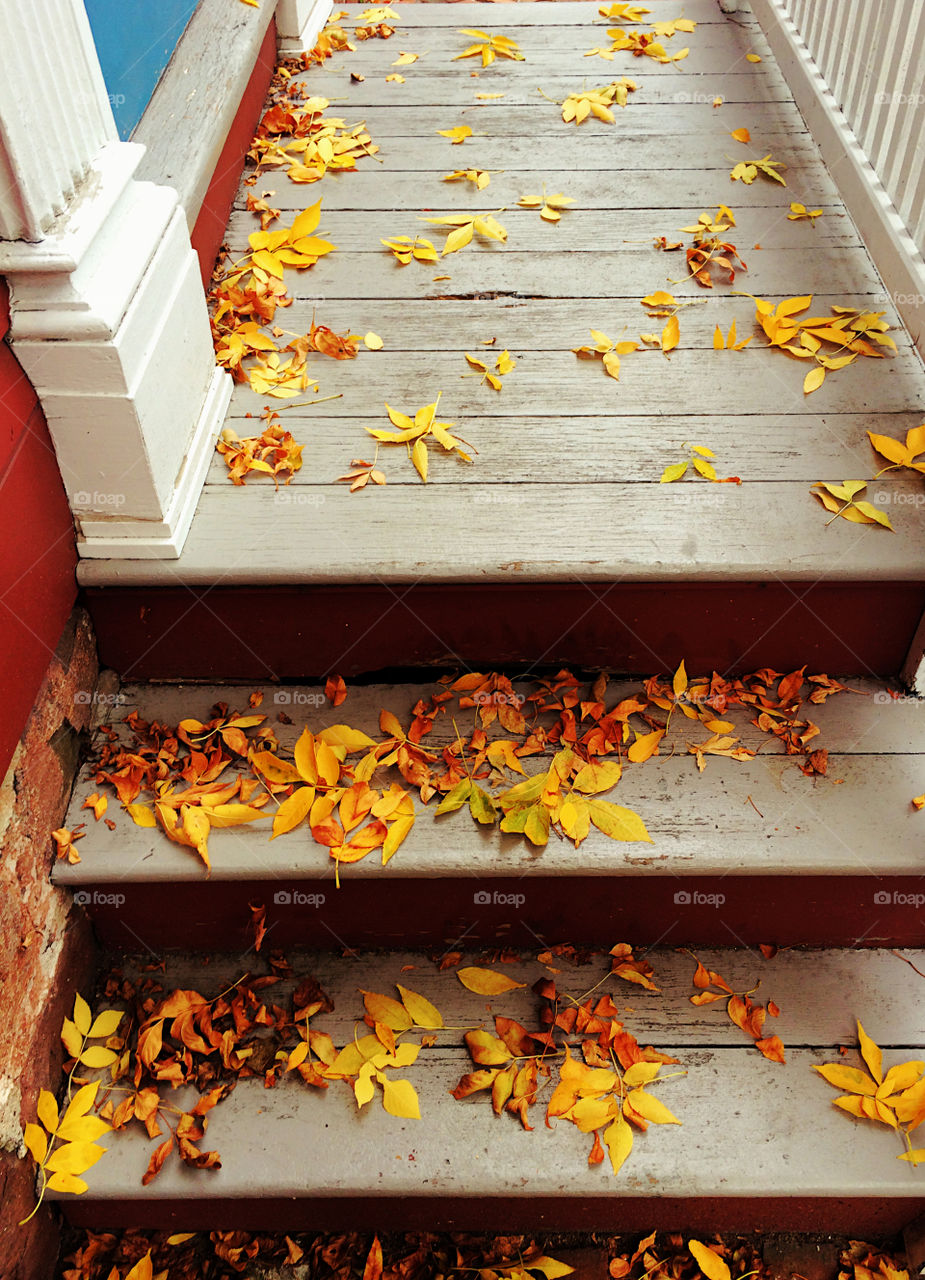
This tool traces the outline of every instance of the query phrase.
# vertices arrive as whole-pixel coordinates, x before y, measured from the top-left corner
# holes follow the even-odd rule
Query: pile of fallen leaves
[[[386,1234],[295,1232],[291,1235],[239,1231],[168,1234],[134,1229],[121,1232],[72,1231],[60,1280],[170,1280],[235,1280],[252,1262],[265,1267],[300,1264],[306,1280],[460,1280],[477,1273],[485,1280],[557,1280],[572,1269],[556,1258],[564,1249],[575,1264],[584,1252],[593,1268],[602,1256],[613,1280],[714,1280],[714,1274],[726,1280],[755,1276],[765,1280],[769,1273],[756,1242],[727,1235],[711,1237],[708,1246],[677,1232],[580,1237],[507,1235],[495,1237],[463,1232],[444,1233],[416,1232]],[[902,1260],[876,1247],[853,1241],[841,1258],[840,1280],[909,1280]],[[149,1258],[152,1268],[131,1272]]]
[[[804,380],[804,393],[808,394],[820,387],[829,372],[841,369],[852,363],[859,356],[883,358],[883,347],[895,350],[896,344],[887,332],[889,324],[883,319],[885,312],[868,312],[845,306],[832,305],[833,316],[797,317],[811,305],[812,295],[784,299],[776,304],[760,298],[754,298],[757,320],[771,345],[799,359],[814,361],[816,366],[808,372]]]
[[[272,475],[277,483],[281,474],[285,474],[287,485],[295,472],[301,468],[302,462],[301,456],[303,447],[295,442],[290,432],[282,427],[277,415],[266,412],[264,429],[259,436],[239,437],[230,426],[224,428],[216,447],[218,452],[223,455],[229,470],[229,477],[235,485],[244,485],[246,477],[252,470]]]
[[[173,1234],[132,1229],[120,1233],[79,1230],[67,1242],[61,1280],[237,1280],[251,1262],[267,1267],[300,1264],[306,1280],[463,1280],[477,1272],[483,1280],[557,1280],[572,1269],[555,1257],[564,1250],[575,1263],[585,1253],[592,1268],[603,1251],[611,1280],[742,1280],[749,1276],[764,1280],[771,1274],[756,1240],[714,1235],[707,1244],[676,1231],[603,1237],[505,1235],[498,1238],[470,1233],[397,1233],[374,1237],[362,1232],[273,1234],[239,1231],[209,1231]],[[838,1280],[909,1280],[906,1259],[875,1245],[853,1240],[839,1255]]]
[[[517,689],[503,673],[473,673],[440,681],[430,697],[418,700],[407,728],[385,707],[379,714],[379,740],[345,723],[303,729],[291,752],[285,751],[265,714],[239,713],[219,703],[205,722],[189,717],[174,726],[145,720],[135,711],[124,719],[125,731],[103,725],[93,768],[95,786],[111,788],[135,824],[160,828],[171,841],[195,851],[209,868],[208,838],[212,830],[272,818],[273,838],[305,826],[340,868],[379,850],[386,864],[412,829],[419,811],[413,791],[423,806],[436,797],[435,817],[467,807],[475,822],[522,835],[534,846],[543,847],[554,830],[579,846],[592,827],[619,841],[652,841],[644,822],[634,811],[601,798],[618,784],[626,766],[644,764],[663,750],[693,755],[700,772],[714,755],[743,763],[756,755],[742,740],[730,715],[742,715],[759,730],[777,739],[808,777],[827,775],[827,750],[816,743],[820,729],[804,712],[847,687],[825,675],[807,675],[805,668],[784,675],[766,668],[740,678],[688,677],[683,662],[671,678],[651,677],[635,692],[607,706],[608,677],[602,674],[588,687],[567,670]],[[60,857],[78,862],[74,831],[55,832]],[[427,746],[437,722],[452,724],[452,739]],[[431,419],[419,425],[407,418],[412,435],[438,427]],[[472,724],[459,728],[462,712],[470,713]],[[106,812],[95,792],[97,821]]]
[[[252,1264],[261,1268],[300,1265],[299,1275],[316,1280],[465,1280],[476,1271],[483,1280],[560,1280],[574,1269],[544,1252],[546,1246],[524,1236],[485,1237],[468,1233],[405,1233],[372,1237],[362,1232],[272,1234],[241,1231],[216,1231],[173,1234],[131,1230],[120,1233],[80,1231],[70,1248],[61,1280],[236,1280]]]

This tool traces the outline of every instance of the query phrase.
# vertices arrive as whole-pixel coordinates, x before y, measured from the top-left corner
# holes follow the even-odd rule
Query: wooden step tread
[[[653,843],[616,843],[594,829],[579,846],[553,838],[545,848],[472,822],[465,812],[436,819],[419,804],[416,825],[385,868],[377,853],[341,870],[342,887],[335,889],[332,859],[303,829],[270,841],[270,819],[210,834],[211,875],[194,852],[171,843],[160,830],[137,826],[110,801],[114,830],[92,820],[78,846],[79,864],[57,863],[54,880],[80,892],[108,943],[130,948],[138,930],[150,945],[180,945],[190,922],[216,940],[224,927],[238,931],[249,918],[248,901],[264,900],[279,938],[329,946],[333,930],[351,945],[391,944],[403,934],[436,944],[476,928],[478,937],[527,937],[525,929],[555,930],[561,902],[585,902],[586,937],[593,935],[596,920],[620,919],[651,943],[669,926],[674,940],[727,940],[738,929],[759,942],[763,920],[775,939],[793,942],[925,941],[916,895],[921,868],[922,817],[910,803],[920,793],[925,742],[925,704],[891,696],[881,684],[862,680],[824,705],[803,708],[821,731],[814,743],[829,751],[828,776],[811,780],[773,737],[754,728],[740,711],[734,716],[735,734],[758,755],[747,762],[711,757],[701,775],[686,745],[707,735],[697,727],[672,734],[675,750],[628,769],[610,798],[643,816]],[[287,756],[302,729],[345,723],[380,740],[379,713],[386,708],[407,726],[411,708],[438,685],[353,685],[343,706],[331,709],[319,686],[263,687],[263,706]],[[245,709],[253,686],[129,686],[110,711],[115,728],[129,712],[172,725],[190,716],[205,720],[217,700]],[[66,824],[87,821],[84,799],[97,788],[89,763],[80,774]],[[437,754],[454,740],[451,720],[439,719],[426,743]],[[608,687],[608,707],[640,688],[629,682]],[[524,759],[528,773],[548,766],[548,755]],[[310,910],[304,895],[323,898],[323,910]],[[179,884],[184,886],[178,910],[167,907]],[[383,770],[373,784],[388,786],[393,770]],[[827,895],[838,897],[838,909],[824,910]],[[293,724],[277,723],[278,712],[289,715]],[[496,723],[489,736],[506,736]],[[165,912],[150,910],[163,899]]]
[[[850,1117],[830,1105],[835,1092],[810,1069],[813,1063],[858,1061],[854,1049],[840,1056],[839,1046],[856,1044],[855,1016],[885,1050],[885,1066],[922,1056],[925,1040],[919,975],[890,953],[790,952],[769,960],[742,949],[700,956],[738,991],[763,981],[756,999],[776,1001],[782,1016],[769,1020],[786,1045],[786,1066],[765,1060],[718,1005],[697,1009],[689,1003],[692,958],[658,950],[647,956],[664,990],[659,996],[612,978],[596,990],[610,992],[631,1035],[679,1058],[687,1076],[667,1081],[657,1095],[682,1122],[640,1133],[620,1174],[586,1164],[591,1139],[560,1119],[551,1133],[542,1122],[548,1086],[531,1114],[532,1133],[507,1114],[495,1117],[484,1094],[459,1102],[448,1093],[471,1065],[459,1028],[446,1032],[407,1069],[392,1073],[410,1080],[419,1095],[422,1120],[401,1120],[386,1114],[377,1098],[359,1114],[346,1083],[316,1092],[289,1077],[268,1091],[260,1079],[243,1081],[211,1113],[205,1148],[220,1150],[223,1167],[218,1172],[192,1171],[172,1158],[148,1188],[140,1180],[155,1144],[134,1129],[109,1136],[107,1155],[85,1176],[91,1190],[81,1198],[61,1197],[61,1207],[74,1224],[168,1226],[174,1229],[337,1226],[362,1204],[364,1227],[499,1228],[504,1221],[512,1230],[553,1225],[616,1229],[633,1226],[718,1227],[734,1221],[739,1230],[828,1225],[829,1229],[896,1229],[912,1218],[921,1194],[916,1169],[895,1158],[903,1148],[896,1134]],[[488,1025],[496,1012],[534,1027],[539,1003],[529,988],[539,976],[553,976],[560,992],[583,996],[610,967],[599,959],[584,967],[556,958],[556,973],[533,959],[492,965],[527,988],[489,999],[463,990],[452,969],[440,972],[426,956],[398,954],[346,958],[289,956],[298,981],[309,967],[335,1004],[334,1014],[315,1016],[312,1028],[329,1031],[338,1047],[364,1032],[361,989],[395,995],[396,981],[429,998],[454,1028]],[[247,961],[167,959],[163,988],[190,987],[211,998]],[[170,1105],[192,1105],[196,1093],[186,1088],[168,1095]],[[286,983],[260,998],[288,1007]],[[925,957],[913,952],[906,957],[922,967]]]

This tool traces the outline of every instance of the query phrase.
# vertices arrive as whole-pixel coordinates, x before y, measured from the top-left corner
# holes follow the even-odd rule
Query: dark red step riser
[[[331,1198],[314,1196],[303,1199],[255,1198],[243,1201],[212,1198],[204,1186],[198,1198],[192,1179],[188,1198],[157,1200],[155,1185],[149,1188],[150,1198],[99,1202],[77,1198],[61,1203],[70,1224],[99,1231],[130,1227],[144,1230],[353,1231],[401,1231],[405,1230],[519,1232],[576,1230],[617,1232],[660,1230],[745,1233],[767,1231],[827,1232],[865,1238],[898,1233],[922,1211],[922,1198],[875,1199],[855,1198],[828,1199],[801,1196],[797,1180],[792,1198],[726,1198],[718,1183],[715,1197],[688,1199],[659,1196],[656,1185],[649,1197],[541,1197],[513,1194],[502,1199],[425,1196]],[[307,1139],[307,1159],[324,1160],[323,1137],[315,1148]],[[210,1175],[204,1172],[195,1176],[206,1183]],[[512,1185],[517,1179],[517,1170],[511,1169]]]
[[[309,586],[153,588],[96,588],[85,591],[103,662],[128,680],[302,680],[339,672],[346,677],[393,668],[465,664],[485,670],[528,664],[600,668],[633,674],[673,671],[683,657],[689,671],[739,673],[767,665],[785,671],[808,665],[812,670],[895,675],[900,669],[925,606],[925,583],[784,583],[776,577],[765,582],[649,584],[592,583],[544,584]]]
[[[446,949],[498,943],[529,951],[563,941],[597,946],[628,940],[635,945],[698,946],[860,946],[925,947],[925,906],[913,903],[925,893],[923,879],[911,877],[754,876],[746,877],[527,877],[488,881],[479,878],[350,880],[347,868],[339,891],[332,881],[214,881],[87,886],[77,895],[93,919],[100,942],[111,949],[136,952],[140,949],[248,950],[252,943],[250,902],[266,905],[266,948]],[[325,897],[323,902],[299,900],[298,895]]]

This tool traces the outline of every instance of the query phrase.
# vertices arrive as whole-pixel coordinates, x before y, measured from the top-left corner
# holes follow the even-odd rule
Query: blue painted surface
[[[104,77],[121,138],[127,139],[137,124],[199,0],[84,0],[86,6]]]

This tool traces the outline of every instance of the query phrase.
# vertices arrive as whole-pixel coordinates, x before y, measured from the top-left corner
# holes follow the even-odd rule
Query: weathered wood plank
[[[526,106],[545,110],[550,120],[559,119],[554,105],[540,95],[536,73],[519,75],[514,65],[508,72],[504,84],[487,84],[483,78],[461,77],[457,68],[429,68],[427,76],[406,77],[405,84],[384,81],[387,69],[358,83],[351,81],[351,70],[359,70],[346,54],[344,62],[311,69],[305,82],[311,93],[332,99],[332,115],[352,114],[371,105],[425,108],[454,105],[462,108],[479,105],[478,93],[504,92],[504,106]],[[626,111],[658,106],[677,111],[693,105],[711,108],[716,95],[724,98],[725,116],[765,104],[792,104],[792,98],[780,74],[755,77],[749,64],[747,70],[705,74],[680,84],[669,77],[637,76],[638,86]],[[542,92],[559,102],[572,92],[609,83],[623,73],[633,78],[632,70],[619,72],[599,60],[586,59],[590,70],[581,68],[574,74],[564,74],[560,66],[542,75]],[[580,128],[598,130],[614,127],[588,120]]]
[[[572,136],[555,133],[539,148],[533,136],[482,136],[481,130],[461,146],[437,135],[437,130],[460,124],[459,114],[447,108],[443,115],[432,112],[432,130],[414,138],[377,138],[381,148],[373,161],[360,160],[363,169],[377,163],[381,174],[442,174],[458,168],[472,167],[542,173],[550,169],[562,171],[570,166],[577,172],[609,173],[650,169],[656,145],[668,171],[690,162],[692,140],[684,134],[659,138],[654,132],[635,132],[631,135],[614,126],[605,134],[579,130]],[[785,160],[785,175],[794,183],[808,184],[822,169],[817,150],[808,134],[780,133],[762,135],[760,152],[736,142],[726,131],[697,137],[698,168],[728,172],[736,162],[760,157],[769,152]],[[730,182],[731,191],[738,189]]]
[[[333,1000],[335,1009],[318,1017],[318,1030],[325,1029],[338,1044],[351,1038],[364,1013],[361,991],[393,994],[396,981],[424,996],[439,1009],[448,1028],[492,1027],[488,1009],[535,1029],[539,1002],[531,987],[540,978],[554,978],[558,990],[581,1002],[587,991],[610,995],[625,1017],[627,1028],[645,1044],[658,1045],[668,1038],[676,1046],[755,1052],[726,1014],[724,1002],[703,1006],[692,1006],[694,958],[686,952],[664,946],[645,950],[661,992],[649,992],[610,973],[609,940],[580,963],[563,957],[544,965],[522,948],[519,959],[497,963],[468,948],[458,964],[491,967],[526,985],[489,1000],[467,990],[457,978],[456,967],[441,970],[436,958],[405,948],[388,955],[361,951],[348,958],[332,952],[289,952],[295,977],[281,979],[272,990],[271,1000],[283,1007],[305,973],[310,973]],[[888,1053],[925,1043],[925,1003],[919,998],[920,980],[909,965],[887,950],[782,950],[769,961],[756,949],[729,946],[697,950],[697,959],[723,976],[735,992],[760,986],[753,998],[761,1004],[772,998],[782,1012],[779,1020],[766,1019],[769,1034],[778,1033],[790,1051],[803,1048],[821,1051],[857,1042],[856,1018],[872,1023],[878,1044]],[[229,954],[210,956],[208,965],[197,954],[171,953],[161,980],[165,988],[194,989],[208,997],[235,984],[253,958]],[[123,969],[129,981],[145,976],[146,956],[124,958]],[[925,951],[906,951],[910,963],[925,969]],[[538,939],[533,954],[544,949]]]
[[[441,413],[454,423],[460,414],[472,417],[549,416],[552,406],[568,406],[569,416],[672,415],[739,413],[804,412],[803,364],[779,352],[764,352],[765,358],[744,359],[748,352],[726,355],[736,379],[717,381],[704,376],[704,352],[680,349],[667,358],[658,350],[639,351],[625,357],[619,382],[607,377],[597,361],[580,360],[570,352],[535,353],[515,350],[521,362],[498,393],[463,374],[471,372],[462,356],[451,352],[443,356],[403,351],[364,353],[356,360],[331,363],[320,356],[316,364],[322,394],[342,394],[338,406],[343,418],[368,414],[386,402],[403,411],[431,402],[442,389]],[[919,370],[912,360],[868,360],[839,371],[812,395],[815,412],[907,412],[922,404],[925,392]],[[257,396],[245,383],[235,388],[233,417],[249,411],[258,414],[266,398]],[[616,328],[613,317],[588,317]],[[586,341],[588,333],[579,333],[578,341]]]
[[[493,350],[566,351],[588,340],[590,317],[620,316],[611,336],[625,336],[624,330],[654,328],[659,320],[638,304],[638,317],[623,301],[610,298],[568,299],[468,299],[464,315],[448,315],[445,301],[430,299],[340,299],[328,297],[322,301],[299,299],[284,313],[287,332],[306,333],[313,318],[337,331],[364,334],[372,330],[384,337],[387,351],[468,352],[490,357]],[[764,336],[754,326],[754,308],[749,299],[718,291],[681,311],[685,349],[712,350],[716,324],[725,335],[735,318],[738,340],[756,334],[747,349],[750,369],[755,361],[773,361],[773,367],[787,369],[790,359],[766,348]],[[816,314],[828,314],[832,303],[862,308],[870,305],[871,295],[840,295],[816,295],[813,305]],[[905,330],[893,329],[898,354],[888,357],[892,364],[913,358]],[[311,375],[327,380],[334,367],[311,356]],[[310,417],[339,414],[336,404],[316,408]],[[482,345],[494,338],[492,348]]]
[[[539,211],[509,207],[499,217],[508,232],[510,246],[529,245],[546,256],[559,251],[650,251],[656,233],[687,246],[691,241],[681,228],[695,225],[702,210],[663,210],[648,217],[638,211],[590,209],[571,206],[554,226],[539,219]],[[848,216],[832,205],[813,228],[807,221],[790,221],[780,208],[754,208],[737,214],[737,225],[727,233],[748,263],[782,250],[797,250],[806,256],[821,256],[847,248],[860,248],[861,242]],[[382,251],[381,239],[394,237],[397,217],[404,221],[409,215],[387,210],[339,210],[327,208],[327,187],[323,184],[305,190],[306,200],[321,196],[325,233],[341,252]],[[258,218],[248,211],[232,213],[225,239],[234,261],[249,250],[248,236],[260,228]],[[650,252],[651,262],[679,276],[684,270],[684,253],[679,249],[666,258]],[[473,202],[473,213],[495,190],[494,179],[489,189],[477,194],[472,184],[461,184]],[[283,174],[265,174],[255,190],[261,192],[288,182]],[[441,246],[444,237],[435,227],[422,224],[415,231]],[[720,283],[713,294],[701,290],[703,300],[719,297],[734,305],[738,302]],[[542,195],[542,182],[524,176],[524,194]],[[426,265],[408,264],[412,274],[426,272]],[[438,200],[454,184],[442,184],[435,194]],[[289,312],[287,327],[294,327],[295,310]],[[431,275],[444,273],[442,265],[433,265]],[[437,207],[432,217],[450,211]],[[294,274],[286,278],[289,284],[301,278]],[[444,264],[449,271],[453,259]]]
[[[290,1079],[268,1092],[260,1079],[244,1081],[210,1116],[209,1146],[221,1150],[222,1168],[198,1178],[177,1159],[167,1162],[153,1189],[140,1184],[153,1146],[139,1125],[112,1137],[106,1158],[84,1175],[91,1189],[80,1199],[105,1217],[107,1200],[176,1200],[187,1205],[186,1227],[210,1227],[210,1201],[226,1197],[248,1207],[266,1197],[305,1200],[362,1195],[368,1210],[378,1198],[474,1194],[514,1201],[539,1197],[649,1197],[656,1183],[661,1197],[721,1196],[734,1187],[734,1197],[792,1195],[794,1167],[799,1169],[801,1196],[916,1196],[920,1187],[914,1167],[896,1159],[895,1141],[875,1126],[853,1122],[831,1104],[831,1091],[809,1068],[823,1059],[817,1050],[793,1050],[787,1068],[768,1062],[748,1049],[701,1049],[682,1053],[687,1076],[666,1086],[660,1095],[682,1120],[682,1126],[654,1127],[638,1142],[618,1181],[610,1170],[586,1165],[590,1141],[572,1125],[559,1125],[555,1138],[541,1127],[528,1134],[510,1117],[496,1118],[483,1096],[459,1104],[448,1092],[471,1064],[465,1050],[437,1050],[428,1069],[424,1061],[403,1073],[418,1089],[424,1122],[395,1120],[377,1104],[359,1113],[346,1090],[310,1091]],[[307,1162],[303,1156],[312,1138],[325,1144],[324,1162]],[[191,1106],[198,1094],[184,1089],[171,1096],[172,1106]],[[717,1116],[717,1098],[730,1101]],[[660,1045],[668,1053],[684,1046]]]
[[[205,488],[183,555],[182,572],[184,583],[336,584],[360,580],[394,584],[419,581],[422,575],[439,582],[607,582],[764,581],[772,564],[776,574],[790,582],[921,581],[925,510],[916,504],[916,481],[880,481],[868,485],[869,499],[901,512],[898,535],[837,521],[826,529],[824,512],[802,483],[712,486],[710,520],[704,522],[684,485],[602,483],[564,488],[557,478],[532,488],[537,498],[521,506],[501,537],[495,519],[483,520],[475,485],[458,490],[460,500],[448,514],[445,488],[422,485],[411,503],[405,487],[381,488],[359,500],[338,485],[319,495],[282,488],[277,496],[256,486]],[[120,560],[107,566],[105,581],[171,586],[178,580],[173,562]],[[452,458],[435,458],[432,465],[466,466]],[[559,403],[563,395],[549,386],[550,403]],[[247,529],[243,545],[230,533]],[[550,519],[555,516],[555,536],[550,538]],[[266,549],[255,564],[254,548]],[[82,580],[93,583],[92,566]]]
[[[366,74],[390,72],[391,66],[405,47],[421,56],[416,63],[399,69],[406,79],[427,74],[431,65],[452,65],[457,60],[461,80],[469,80],[474,71],[483,90],[502,89],[509,79],[574,73],[580,76],[602,76],[601,84],[622,75],[634,78],[672,76],[680,90],[695,76],[750,72],[758,80],[780,74],[770,57],[770,50],[759,27],[710,26],[698,33],[664,42],[669,55],[688,47],[690,53],[679,62],[665,63],[619,50],[609,59],[589,52],[597,47],[610,48],[605,26],[581,26],[525,29],[518,41],[524,60],[499,59],[483,69],[480,58],[456,59],[458,55],[475,41],[454,28],[434,28],[426,32],[397,31],[387,42],[376,39],[357,42],[355,51],[339,52],[320,68],[311,68],[307,74],[314,77],[328,66],[343,66]],[[769,61],[751,65],[745,59],[750,51]],[[495,20],[490,30],[503,34],[503,26]]]
[[[716,109],[708,102],[688,103],[682,111],[675,102],[646,103],[640,100],[641,84],[626,115],[618,114],[619,125],[613,126],[621,139],[628,136],[660,140],[669,135],[689,135],[725,138],[730,146],[739,149],[728,134],[742,123],[748,126],[756,145],[772,134],[784,133],[796,140],[806,134],[806,125],[794,105],[785,102],[751,103]],[[510,94],[496,101],[478,101],[472,92],[457,105],[458,123],[468,123],[474,130],[495,137],[536,137],[539,110],[542,114],[543,136],[555,139],[602,135],[608,126],[577,127],[565,121],[538,96],[532,105],[509,105]],[[356,108],[351,94],[347,102],[333,102],[326,114],[343,120],[350,125],[364,119],[374,140],[427,136],[432,120],[418,107],[389,102]]]
[[[703,290],[694,282],[674,283],[683,273],[683,259],[661,255],[644,244],[613,251],[594,250],[582,255],[545,253],[506,244],[483,240],[435,264],[414,262],[403,268],[377,241],[370,244],[370,252],[328,254],[306,273],[292,273],[289,286],[292,297],[309,300],[363,298],[471,299],[473,295],[522,298],[580,298],[599,294],[601,281],[613,281],[614,295],[634,303],[619,319],[636,327],[640,299],[654,289],[669,289],[676,297],[702,297]],[[806,250],[782,250],[773,254],[749,253],[747,282],[748,290],[766,298],[823,291],[867,295],[873,307],[882,295],[882,285],[863,249],[841,246],[830,253],[807,255]],[[423,235],[437,245],[445,243],[444,232],[412,215],[396,216],[394,234]],[[528,240],[549,240],[555,235],[538,220]],[[616,317],[588,316],[588,324],[599,328],[605,319],[613,326]],[[448,308],[447,322],[453,327],[452,311]]]
[[[285,686],[263,683],[256,685],[163,685],[127,684],[121,689],[120,700],[109,707],[108,722],[125,741],[131,739],[122,718],[135,711],[144,719],[174,724],[189,715],[208,720],[212,706],[221,701],[238,710],[244,707],[255,688],[264,696],[257,713],[265,714],[285,753],[290,755],[305,724],[315,732],[331,724],[346,723],[380,739],[379,713],[386,708],[407,725],[418,701],[444,689],[435,680],[393,684],[349,682],[346,702],[333,709],[319,684]],[[883,757],[925,755],[925,702],[912,696],[894,696],[895,690],[885,682],[859,676],[847,682],[852,692],[836,694],[821,704],[804,704],[803,711],[820,729],[819,741],[836,757]],[[733,710],[737,734],[745,745],[760,751],[762,757],[787,754],[777,738],[751,724],[747,707]],[[693,757],[684,757],[689,730],[685,719],[673,721],[692,793],[711,788],[695,770]],[[615,676],[607,686],[605,702],[610,707],[640,691],[641,682]],[[456,740],[451,718],[438,715],[425,745],[436,751]],[[511,673],[514,688],[527,699],[537,686],[528,679],[519,679],[516,670]],[[666,767],[672,754],[666,743],[663,753],[646,763],[645,770]],[[456,715],[463,732],[476,723],[476,712],[471,708]],[[753,765],[740,762],[729,767],[729,778],[748,771]],[[489,738],[509,736],[497,722],[487,730]],[[802,786],[793,759],[789,757],[795,792]],[[287,711],[296,719],[292,726],[276,719],[279,711]],[[88,764],[81,773],[82,785],[91,786],[92,770]],[[818,787],[807,781],[806,792],[815,796]],[[553,724],[557,716],[544,712],[544,723]],[[96,827],[104,844],[107,840],[105,829]],[[709,673],[689,671],[691,678]],[[628,764],[625,777],[636,771]],[[80,846],[87,850],[89,835]]]
[[[497,30],[502,26],[537,27],[585,25],[604,28],[612,23],[599,15],[599,5],[590,0],[557,0],[537,8],[531,4],[509,3],[456,3],[452,5],[428,4],[401,7],[399,21],[391,20],[397,34],[415,28],[468,27]],[[720,11],[714,0],[685,0],[685,15],[700,24],[725,25],[732,20]],[[662,21],[676,16],[677,0],[655,0],[648,4],[650,21]],[[345,11],[350,16],[342,21],[348,31],[368,6],[360,4],[345,4],[338,7],[338,12]],[[736,25],[757,25],[751,14],[746,12],[735,16]]]
[[[571,194],[578,208],[641,210],[648,212],[647,222],[657,219],[660,210],[715,208],[721,200],[731,204],[738,217],[740,209],[775,208],[785,217],[791,201],[800,198],[824,208],[840,204],[837,189],[828,173],[813,160],[813,173],[807,176],[808,188],[800,186],[784,188],[770,182],[747,185],[729,180],[729,167],[705,171],[696,167],[675,169],[667,180],[663,169],[629,170],[617,180],[602,181],[599,175],[571,170],[518,171],[509,169],[492,179],[492,185],[474,201],[470,184],[440,184],[428,189],[417,175],[403,173],[383,174],[373,160],[364,160],[356,171],[327,175],[321,184],[294,184],[282,175],[268,172],[257,179],[256,191],[269,186],[275,188],[274,206],[284,210],[301,210],[323,197],[323,209],[393,210],[398,221],[402,210],[418,210],[425,200],[446,210],[477,208],[488,210],[516,204],[525,191],[532,191],[538,180],[545,180],[548,191]],[[469,160],[451,150],[444,171],[469,165]],[[250,188],[242,185],[235,207],[242,208]]]
[[[569,484],[595,483],[612,467],[625,476],[657,481],[666,465],[687,456],[686,441],[711,447],[720,476],[736,474],[748,484],[767,481],[801,481],[808,487],[821,478],[870,475],[878,463],[867,441],[870,414],[768,415],[750,416],[623,417],[585,419],[574,417],[459,418],[456,425],[461,437],[478,440],[478,464],[465,472],[433,463],[427,484],[472,487],[483,519],[516,518],[520,507],[531,500],[524,479],[548,484],[552,477],[566,476]],[[292,491],[329,485],[350,470],[348,463],[355,456],[371,459],[375,443],[342,418],[309,416],[283,413],[285,427],[306,444],[302,468],[290,482]],[[392,486],[418,487],[419,479],[400,456],[381,449],[378,462]],[[879,415],[877,429],[898,439],[921,421],[922,414]],[[721,490],[699,482],[688,485],[691,510],[708,516]],[[216,453],[207,478],[208,485],[229,485],[225,461]],[[378,426],[382,422],[381,407],[371,407],[367,418],[354,417],[361,425]],[[231,419],[229,423],[241,436],[260,430],[247,420]],[[272,490],[272,478],[254,476],[246,484]],[[514,441],[524,441],[527,448],[511,448]],[[311,413],[320,414],[331,405],[320,405]]]

